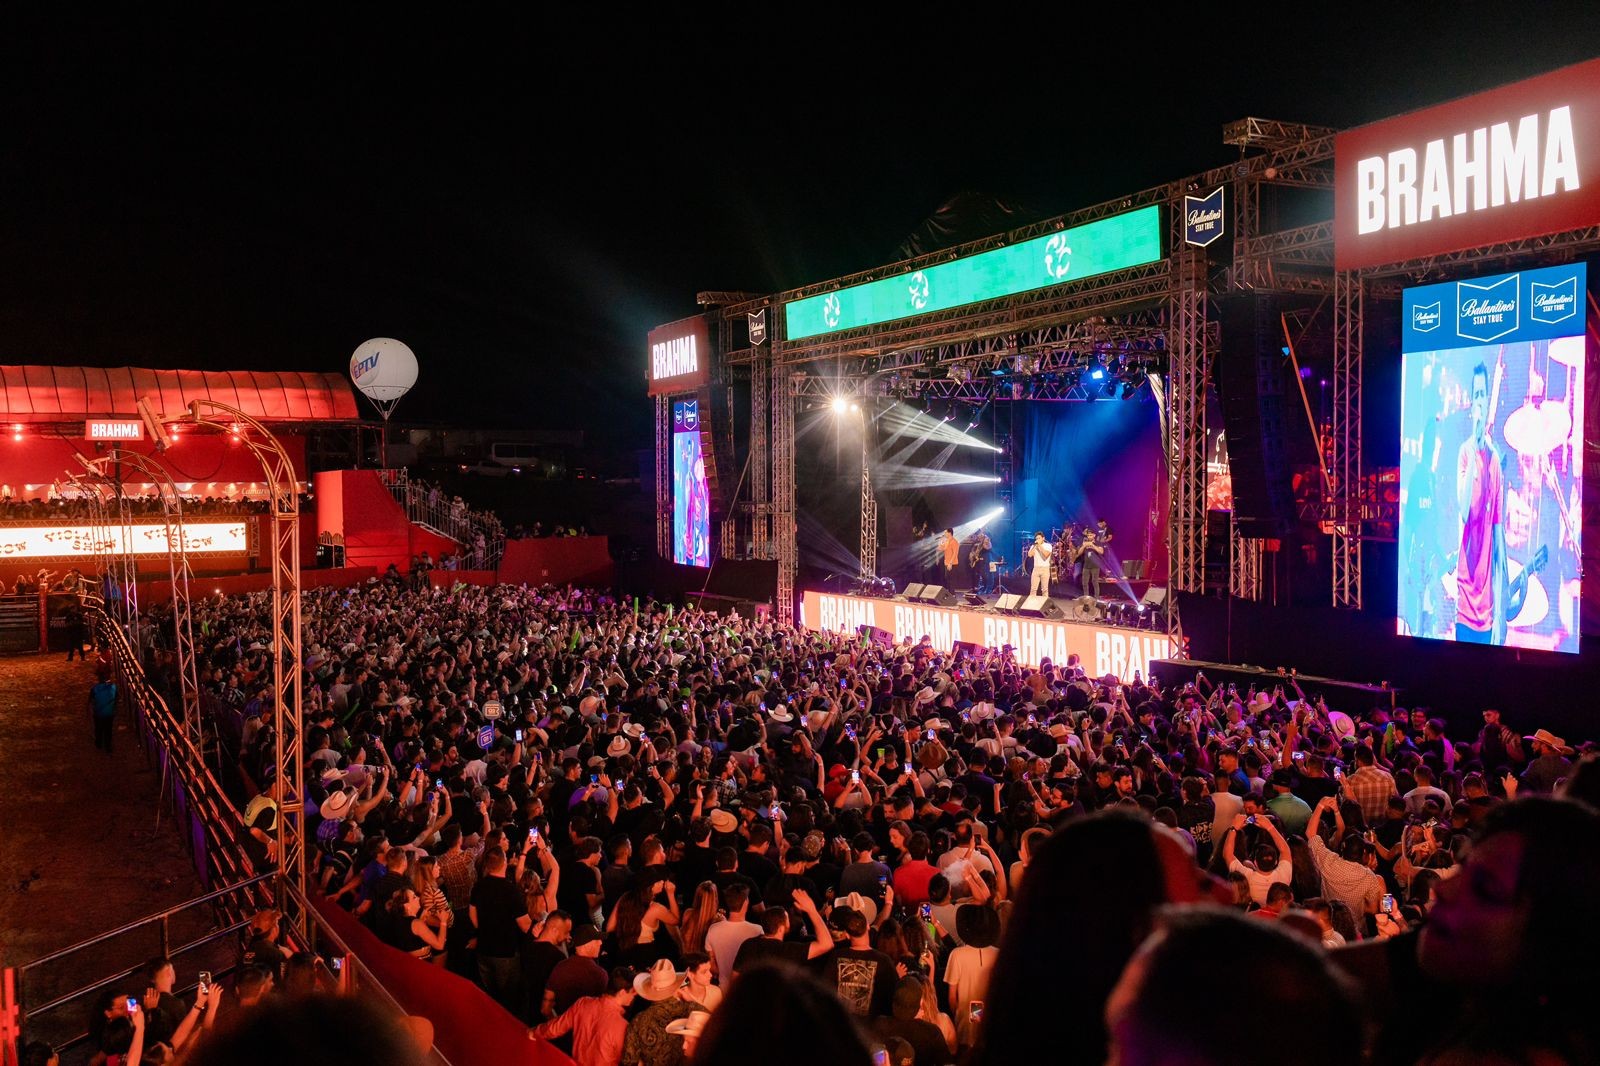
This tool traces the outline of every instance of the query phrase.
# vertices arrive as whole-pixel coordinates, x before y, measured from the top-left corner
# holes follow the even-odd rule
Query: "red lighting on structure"
[[[12,426],[13,436],[13,440],[20,442],[23,438],[23,425],[19,423]]]

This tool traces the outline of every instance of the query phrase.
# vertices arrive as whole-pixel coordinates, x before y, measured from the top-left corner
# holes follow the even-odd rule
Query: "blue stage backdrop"
[[[1166,568],[1165,529],[1166,523],[1165,464],[1162,458],[1157,404],[1144,392],[1136,400],[1102,400],[1091,402],[1029,402],[1018,412],[1017,427],[1022,437],[1023,461],[1015,488],[1015,512],[1004,546],[1008,558],[1017,559],[1024,534],[1029,540],[1037,529],[1049,533],[1054,527],[1106,519],[1114,536],[1110,553],[1115,560],[1150,558],[1146,575],[1164,579]],[[1157,508],[1158,521],[1153,552],[1147,557],[1146,544],[1153,502]]]

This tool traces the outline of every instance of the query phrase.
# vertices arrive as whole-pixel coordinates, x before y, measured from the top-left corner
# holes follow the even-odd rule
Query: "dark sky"
[[[344,371],[351,350],[369,335],[398,336],[417,350],[422,377],[396,417],[616,430],[622,440],[648,445],[648,407],[642,396],[643,337],[651,325],[693,313],[699,289],[776,290],[888,262],[897,244],[953,193],[966,188],[1033,205],[1041,216],[1108,199],[1227,161],[1220,126],[1248,114],[1339,126],[1360,124],[1600,54],[1600,22],[1587,4],[1396,4],[1343,6],[1309,24],[1293,5],[1226,5],[1227,17],[1189,17],[1166,5],[1108,5],[1115,18],[1065,4],[1060,16],[985,8],[988,25],[930,24],[934,6],[894,5],[879,23],[859,9],[786,8],[783,21],[763,21],[755,6],[643,23],[629,7],[549,8],[527,21],[368,18],[345,25],[285,12],[281,22],[163,23],[148,17],[5,25],[0,76],[0,362]]]

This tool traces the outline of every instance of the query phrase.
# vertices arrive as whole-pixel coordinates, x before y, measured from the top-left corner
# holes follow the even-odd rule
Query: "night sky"
[[[890,262],[897,244],[951,195],[967,189],[1031,207],[1036,218],[1115,197],[1228,161],[1221,125],[1245,114],[1348,127],[1600,55],[1600,21],[1586,4],[1386,4],[1285,21],[1296,5],[1227,5],[1228,18],[1183,17],[1181,9],[1116,5],[1114,22],[1071,4],[1049,18],[1019,11],[978,26],[927,23],[933,7],[886,7],[881,23],[861,13],[792,6],[783,22],[695,5],[697,23],[639,23],[631,8],[547,9],[524,21],[338,23],[284,13],[282,23],[159,23],[143,12],[124,19],[6,25],[0,56],[0,363],[345,371],[351,350],[370,335],[398,336],[417,351],[422,377],[395,417],[493,426],[607,429],[616,443],[649,446],[648,407],[643,396],[644,335],[653,324],[694,313],[697,290],[772,291]]]

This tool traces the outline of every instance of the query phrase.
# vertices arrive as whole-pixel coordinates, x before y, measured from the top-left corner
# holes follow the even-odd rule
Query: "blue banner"
[[[698,411],[698,401],[679,401],[673,403],[673,433],[690,432],[697,432],[700,427]]]
[[[1205,197],[1185,196],[1185,240],[1188,245],[1206,247],[1225,234],[1225,222],[1224,203],[1225,185]]]
[[[1403,300],[1402,347],[1403,353],[1443,351],[1483,344],[1527,342],[1582,335],[1585,331],[1586,263],[1574,264],[1405,289]]]

